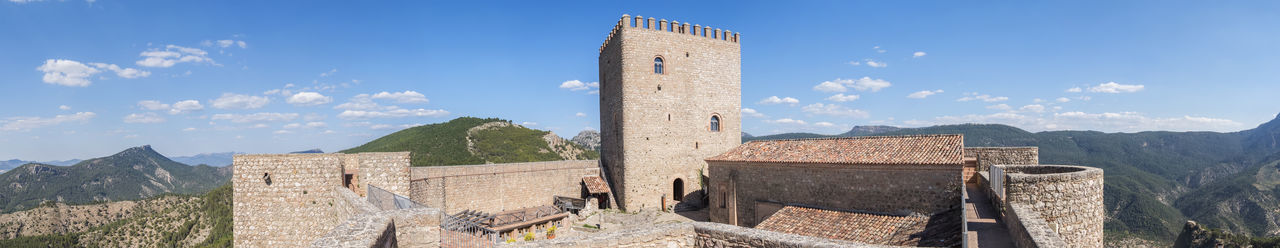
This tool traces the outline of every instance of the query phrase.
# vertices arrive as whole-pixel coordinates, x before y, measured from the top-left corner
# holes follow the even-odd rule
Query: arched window
[[[713,132],[719,132],[720,130],[720,118],[717,116],[712,115],[710,123],[710,130]]]
[[[664,72],[663,59],[660,57],[656,57],[654,60],[654,73],[657,74],[664,74]]]

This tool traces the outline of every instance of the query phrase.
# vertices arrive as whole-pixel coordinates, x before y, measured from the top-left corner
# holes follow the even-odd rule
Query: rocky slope
[[[139,201],[105,203],[79,206],[47,206],[27,211],[0,216],[4,222],[0,222],[6,235],[22,234],[18,236],[0,240],[0,247],[231,247],[232,231],[231,203],[233,194],[229,183],[201,195],[191,196],[168,195]],[[19,221],[48,221],[34,224],[28,223],[14,224]],[[38,232],[24,230],[33,228],[42,230]]]
[[[599,151],[601,141],[601,137],[599,132],[595,130],[583,130],[578,134],[571,139],[575,143],[589,150]]]

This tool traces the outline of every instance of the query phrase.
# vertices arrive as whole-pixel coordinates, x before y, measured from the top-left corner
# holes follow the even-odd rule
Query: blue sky
[[[589,84],[597,81],[597,49],[621,14],[641,15],[725,28],[742,34],[744,131],[756,135],[790,132],[841,133],[856,125],[923,126],[958,123],[1003,123],[1029,130],[1096,130],[1116,133],[1155,130],[1240,131],[1272,119],[1280,110],[1274,99],[1280,88],[1280,6],[1273,2],[1078,2],[1056,3],[928,1],[894,2],[819,1],[778,4],[774,2],[684,2],[634,1],[561,3],[489,2],[180,1],[8,1],[0,4],[0,107],[0,158],[43,160],[98,157],[144,143],[171,157],[211,152],[278,153],[317,148],[330,152],[352,147],[408,126],[441,122],[462,116],[499,117],[569,137],[586,128],[598,128],[598,99]]]

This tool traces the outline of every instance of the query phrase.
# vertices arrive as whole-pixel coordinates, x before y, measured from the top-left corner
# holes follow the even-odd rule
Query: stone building
[[[684,199],[685,195],[701,188],[701,171],[706,171],[704,159],[721,153],[741,144],[741,71],[740,36],[727,30],[694,24],[623,15],[599,50],[600,105],[602,168],[614,195],[616,207],[628,210],[664,208]]]

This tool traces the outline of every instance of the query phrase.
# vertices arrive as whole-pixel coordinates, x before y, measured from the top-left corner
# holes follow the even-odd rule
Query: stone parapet
[[[1038,147],[966,147],[964,150],[965,157],[976,158],[978,161],[977,171],[988,171],[991,165],[1004,164],[1009,164],[1032,165],[1039,164],[1038,151]]]
[[[1103,223],[1105,219],[1103,196],[1103,170],[1092,167],[1061,165],[994,165],[1004,172],[1004,195],[1002,201],[1006,216],[1013,215],[1023,228],[1010,227],[1010,233],[1018,237],[1018,231],[1033,234],[1042,230],[1031,230],[1038,227],[1027,223],[1034,223],[1033,217],[1041,219],[1045,222],[1045,229],[1054,232],[1071,247],[1103,247]]]
[[[1047,248],[1058,247],[1069,247],[1059,234],[1053,230],[1045,220],[1040,218],[1036,212],[1028,205],[1019,203],[1013,203],[1006,207],[1004,214],[1002,219],[1010,233],[1010,238],[1015,244],[1015,246],[1023,248],[1034,248],[1043,247]]]
[[[684,247],[717,248],[776,247],[895,247],[891,246],[876,245],[783,233],[709,222],[693,222],[691,223],[672,223],[587,235],[550,240],[544,240],[532,242],[522,242],[501,245],[508,247]]]
[[[598,160],[569,160],[561,161],[454,166],[411,167],[411,176],[409,198],[415,202],[450,213],[466,210],[474,210],[492,213],[553,204],[553,196],[581,197],[582,191],[581,181],[583,176],[599,174]]]

